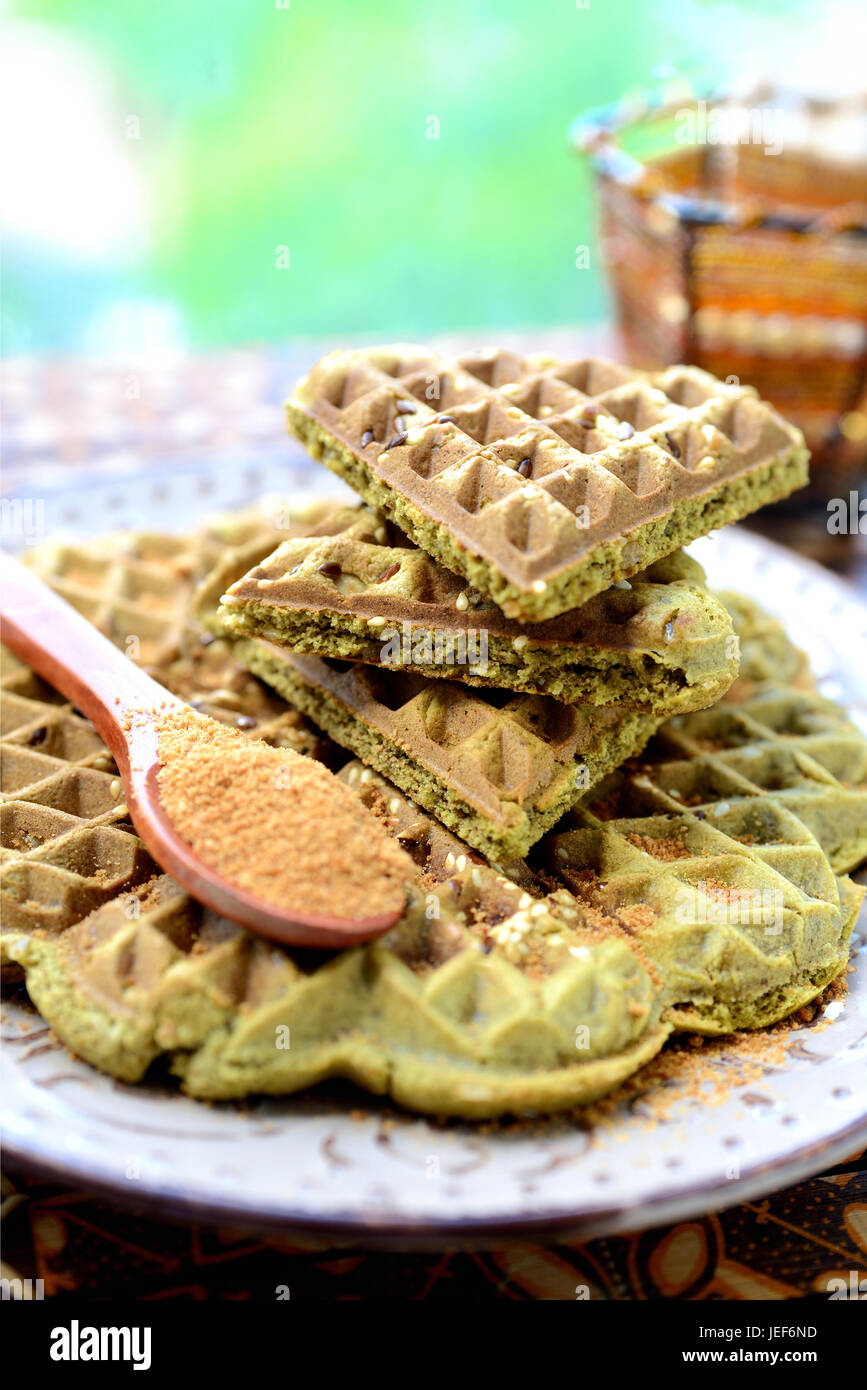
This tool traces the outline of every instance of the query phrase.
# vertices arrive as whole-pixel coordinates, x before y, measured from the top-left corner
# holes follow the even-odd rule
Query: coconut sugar
[[[400,912],[406,900],[406,885],[413,878],[414,866],[400,846],[389,840],[371,812],[321,764],[288,749],[273,747],[187,709],[156,713],[160,766],[158,780],[163,807],[183,838],[205,863],[229,882],[283,910],[354,919]]]

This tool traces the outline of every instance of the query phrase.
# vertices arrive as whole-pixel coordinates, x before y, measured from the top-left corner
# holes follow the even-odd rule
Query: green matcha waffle
[[[432,681],[413,673],[322,660],[252,638],[238,640],[234,650],[240,663],[271,686],[333,739],[391,780],[470,844],[495,860],[521,857],[585,792],[626,759],[641,750],[657,726],[656,718],[633,710],[559,703],[547,697],[468,687],[454,682]]]
[[[677,366],[650,374],[592,357],[565,363],[493,349],[453,360],[422,347],[400,345],[331,353],[314,366],[287,403],[288,425],[313,456],[344,478],[367,503],[388,515],[417,545],[520,621],[538,622],[570,610],[684,544],[806,484],[808,455],[802,436],[749,388],[723,383],[697,368]]]
[[[478,1118],[505,1113],[543,1113],[598,1098],[655,1055],[671,1028],[661,1017],[659,981],[637,945],[624,933],[584,923],[569,892],[547,891],[527,869],[521,870],[533,893],[496,870],[382,783],[371,787],[369,770],[355,766],[343,775],[369,798],[378,798],[380,814],[420,866],[411,904],[397,928],[374,944],[319,959],[282,950],[207,912],[152,866],[147,882],[107,882],[100,906],[83,916],[84,902],[28,931],[11,923],[6,936],[7,959],[23,969],[35,1005],[66,1045],[90,1063],[125,1081],[139,1080],[158,1056],[166,1055],[189,1095],[223,1099],[257,1092],[289,1093],[337,1075],[421,1111]],[[20,863],[27,851],[8,848],[11,861]],[[133,833],[124,838],[143,854]]]
[[[706,590],[701,566],[679,551],[570,612],[542,623],[522,625],[506,618],[498,607],[410,543],[394,525],[367,507],[337,506],[308,536],[285,539],[277,549],[229,586],[217,615],[231,635],[256,637],[315,656],[412,669],[418,675],[551,696],[562,701],[607,705],[624,704],[658,716],[705,707],[721,696],[737,674],[738,645],[727,612]]]
[[[40,929],[58,933],[92,910],[151,877],[157,869],[131,828],[116,765],[101,739],[73,707],[5,649],[0,649],[0,732],[2,760],[0,886],[1,899],[0,962],[6,979],[21,974],[5,954],[9,938]],[[327,742],[299,715],[233,662],[230,645],[190,622],[188,612],[193,586],[225,552],[224,531],[233,541],[248,542],[250,533],[276,540],[258,507],[229,522],[220,519],[194,536],[116,535],[83,545],[48,545],[28,557],[41,576],[164,684],[201,711],[272,743],[328,758]]]
[[[712,766],[702,762],[692,770],[694,788],[701,785],[701,798],[692,809],[660,808],[642,774],[616,773],[598,789],[598,798],[579,810],[539,848],[533,861],[571,891],[600,926],[609,921],[627,927],[657,966],[664,981],[664,997],[678,1028],[712,1035],[765,1026],[787,1016],[820,993],[847,965],[849,936],[864,892],[849,881],[836,879],[821,848],[806,826],[771,794],[737,802],[717,799]]]
[[[658,982],[634,944],[626,936],[582,928],[568,892],[553,895],[521,910],[522,891],[485,866],[468,866],[419,892],[397,928],[376,943],[340,953],[313,965],[202,912],[164,878],[139,892],[137,917],[128,902],[107,905],[54,941],[33,938],[19,949],[33,1001],[66,1043],[89,1062],[127,1081],[139,1080],[157,1055],[168,1054],[187,1094],[211,1099],[296,1091],[336,1075],[420,1111],[479,1118],[504,1113],[537,1113],[566,1107],[601,1096],[656,1053],[670,1030],[660,1017]],[[503,936],[523,934],[533,952],[528,962],[502,950],[486,933],[490,924]]]

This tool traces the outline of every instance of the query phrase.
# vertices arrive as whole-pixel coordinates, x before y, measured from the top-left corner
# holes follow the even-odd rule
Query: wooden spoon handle
[[[66,602],[33,573],[7,553],[0,551],[0,612],[2,616],[2,641],[22,660],[71,701],[92,723],[116,756],[126,741],[120,726],[125,711],[153,706],[181,705]]]

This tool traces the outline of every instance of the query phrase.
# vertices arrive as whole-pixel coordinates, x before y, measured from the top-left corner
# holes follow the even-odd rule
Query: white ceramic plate
[[[112,1081],[69,1056],[35,1015],[13,1000],[4,1007],[2,1058],[6,1161],[156,1211],[272,1231],[307,1231],[330,1240],[417,1245],[490,1243],[520,1236],[595,1235],[682,1219],[763,1195],[832,1165],[867,1143],[867,922],[862,915],[847,1001],[828,1027],[804,1033],[781,1064],[767,1066],[761,1078],[733,1087],[721,1106],[679,1102],[666,1120],[650,1126],[641,1102],[623,1107],[614,1124],[596,1130],[555,1124],[514,1131],[457,1124],[443,1128],[405,1116],[349,1087],[330,1086],[297,1098],[205,1106],[179,1095],[170,1082],[131,1086]],[[741,588],[784,619],[794,639],[807,649],[824,693],[844,702],[867,732],[867,608],[854,591],[818,567],[740,528],[729,528],[693,546],[715,587]],[[91,479],[83,507],[80,488],[46,490],[45,530],[53,536],[63,529],[79,534],[104,524],[165,527],[167,515],[186,526],[202,511],[236,501],[240,492],[310,488],[308,470],[259,468],[241,482],[235,468],[186,465],[170,473]]]

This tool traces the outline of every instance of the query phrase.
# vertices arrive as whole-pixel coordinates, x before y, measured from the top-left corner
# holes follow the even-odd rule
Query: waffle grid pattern
[[[241,639],[234,648],[240,662],[274,688],[336,740],[400,786],[479,849],[494,859],[520,857],[585,791],[626,758],[640,751],[660,722],[650,714],[581,704],[564,704],[545,696],[473,688],[456,682],[432,681],[415,672],[380,669],[357,663],[326,661],[254,639]]]
[[[506,618],[497,606],[414,546],[384,516],[363,507],[339,507],[309,535],[286,540],[228,588],[217,614],[232,634],[255,636],[323,657],[360,659],[375,665],[419,665],[419,659],[386,661],[381,656],[386,631],[397,632],[403,645],[408,631],[415,637],[440,635],[442,650],[462,652],[472,655],[482,633],[497,676],[476,670],[468,660],[459,665],[430,657],[423,674],[546,694],[568,702],[585,698],[600,706],[622,702],[663,714],[707,705],[722,692],[736,674],[736,649],[730,617],[706,591],[702,567],[679,550],[626,583],[597,596],[580,609],[542,623],[522,625]],[[447,633],[456,639],[450,648],[441,641]]]
[[[772,794],[776,805],[787,808],[806,825],[822,846],[833,868],[842,874],[856,867],[867,854],[867,740],[839,707],[813,692],[764,686],[735,706],[720,706],[672,719],[662,727],[651,751],[662,760],[649,762],[640,773],[642,785],[662,810],[673,811],[684,805],[705,808],[705,802],[725,800],[748,807]]]
[[[658,1052],[670,1029],[662,1020],[659,984],[637,945],[617,930],[602,935],[586,923],[568,891],[548,891],[525,867],[523,884],[514,882],[489,866],[370,771],[352,763],[341,774],[384,819],[418,864],[418,886],[400,925],[381,941],[317,961],[296,957],[204,911],[164,875],[111,889],[97,909],[50,932],[10,934],[8,958],[24,967],[31,998],[64,1042],[88,1061],[125,1080],[138,1080],[158,1055],[167,1053],[190,1095],[216,1097],[299,1090],[331,1075],[344,1075],[375,1092],[387,1091],[413,1108],[473,1117],[560,1108],[599,1096]],[[275,1031],[290,1028],[292,1049],[275,1048]],[[587,1047],[576,1048],[577,1031],[587,1032]]]
[[[154,873],[154,865],[130,827],[115,763],[92,727],[26,667],[5,654],[0,693],[2,709],[2,766],[0,880],[2,884],[4,933],[47,928],[56,932]]]
[[[588,909],[632,926],[636,937],[660,970],[678,1027],[710,1034],[768,1025],[812,998],[846,966],[849,934],[863,893],[848,880],[836,878],[819,844],[806,826],[773,793],[739,801],[718,799],[711,765],[701,762],[689,771],[705,784],[688,811],[679,802],[655,797],[643,778],[616,773],[599,790],[599,798],[572,813],[571,827],[545,839],[538,861]]]
[[[56,934],[103,904],[150,878],[158,870],[132,829],[115,761],[93,728],[56,692],[4,649],[0,678],[2,781],[0,788],[2,843],[0,850],[4,938],[43,929]],[[296,713],[235,665],[229,644],[204,634],[189,620],[188,609],[194,584],[226,550],[218,530],[207,530],[190,537],[161,535],[115,536],[90,544],[45,546],[29,556],[36,571],[89,620],[177,694],[203,712],[270,742],[308,752],[327,753],[325,741]],[[262,513],[258,508],[231,521],[230,539],[246,542],[250,532],[262,535]]]
[[[542,593],[551,580],[606,541],[618,541],[643,522],[670,514],[679,502],[709,493],[740,476],[803,451],[801,437],[749,388],[725,384],[694,367],[672,367],[651,375],[593,357],[563,364],[495,350],[451,361],[436,354],[409,347],[332,353],[315,366],[288,403],[290,427],[310,446],[309,424],[317,425],[343,444],[391,494],[401,495],[437,524],[453,532],[472,555],[484,557],[521,588]],[[666,552],[664,543],[644,559],[636,542],[623,550],[624,573]],[[407,526],[414,540],[428,549],[421,532]],[[610,583],[607,573],[585,597]]]

